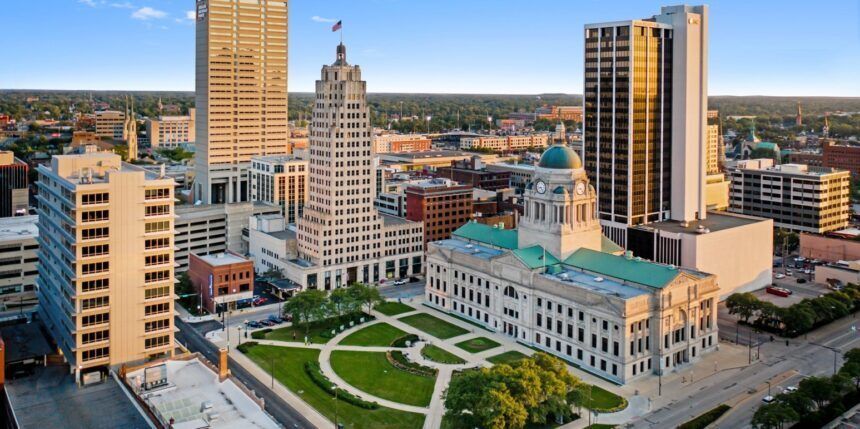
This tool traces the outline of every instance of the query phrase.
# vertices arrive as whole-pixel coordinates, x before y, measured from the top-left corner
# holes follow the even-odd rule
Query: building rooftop
[[[222,266],[234,264],[250,262],[250,260],[233,253],[229,252],[225,252],[221,253],[212,254],[204,255],[196,255],[200,259],[212,266]]]
[[[635,227],[641,229],[654,229],[677,233],[695,234],[721,231],[756,223],[761,222],[767,222],[768,219],[732,213],[711,211],[707,213],[707,218],[703,220],[689,221],[685,227],[681,222],[671,220],[656,222],[645,225]]]
[[[5,387],[12,412],[11,418],[16,419],[19,429],[41,429],[45,428],[60,429],[150,429],[150,424],[114,378],[107,378],[105,382],[84,387],[79,387],[66,366],[37,367],[34,375],[16,380],[7,380]]]
[[[388,159],[411,160],[419,160],[432,158],[455,157],[470,157],[476,154],[462,151],[439,150],[435,151],[410,152],[378,154],[381,156]]]
[[[384,226],[390,226],[401,225],[409,223],[415,223],[417,224],[422,222],[414,222],[402,217],[394,216],[383,213],[378,213],[384,222]]]
[[[217,374],[198,359],[170,360],[166,362],[166,385],[149,390],[142,390],[145,368],[139,369],[128,374],[129,383],[138,395],[162,422],[167,422],[172,417],[175,422],[172,429],[195,429],[200,428],[223,429],[241,429],[248,428],[277,429],[281,427],[258,404],[230,379],[220,382]]]
[[[487,260],[505,253],[505,251],[498,249],[457,239],[444,239],[446,240],[435,241],[434,244],[440,247],[457,252],[471,255],[471,256]]]
[[[264,232],[266,234],[277,239],[287,241],[296,239],[296,232],[288,229],[278,231]]]
[[[37,225],[38,219],[38,215],[30,215],[26,216],[0,218],[0,243],[8,241],[18,241],[29,238],[34,238],[38,236],[38,229]]]
[[[536,245],[526,248],[512,250],[512,253],[531,269],[554,265],[561,262],[556,257],[549,253],[540,245]]]
[[[52,353],[53,349],[42,331],[39,323],[25,323],[6,326],[0,328],[0,335],[5,345],[5,363],[18,362],[23,360],[47,355]]]
[[[646,294],[646,292],[635,287],[610,279],[600,277],[563,265],[558,265],[549,270],[544,276],[558,282],[567,283],[586,290],[604,295],[612,296],[627,299]]]
[[[587,271],[633,283],[639,284],[655,288],[663,288],[678,276],[681,270],[674,266],[659,264],[639,258],[632,258],[600,252],[585,248],[580,248],[563,261],[563,264],[582,269]]]
[[[518,234],[516,229],[506,229],[474,222],[468,222],[452,233],[452,237],[458,237],[467,240],[483,243],[495,247],[512,250],[518,248]]]

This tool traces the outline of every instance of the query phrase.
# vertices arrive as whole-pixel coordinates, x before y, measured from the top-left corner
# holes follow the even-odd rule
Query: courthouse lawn
[[[447,339],[468,333],[470,331],[428,314],[422,313],[413,315],[404,317],[399,319],[401,321],[439,339]]]
[[[337,407],[338,421],[344,423],[346,428],[365,429],[421,429],[425,419],[424,415],[381,407],[375,410],[367,410],[340,400],[335,405],[335,399],[313,382],[304,370],[305,361],[318,362],[320,351],[315,349],[296,348],[264,345],[257,345],[250,348],[246,355],[270,375],[273,365],[275,378],[310,405],[333,422],[335,418],[335,407]]]
[[[500,346],[499,343],[491,339],[484,337],[477,337],[456,344],[456,346],[465,350],[472,353],[478,353]]]
[[[509,364],[514,362],[528,357],[528,356],[518,351],[513,350],[506,352],[493,356],[486,359],[488,361],[495,364]]]
[[[403,336],[407,335],[407,333],[397,328],[386,323],[377,323],[361,329],[349,335],[338,344],[342,345],[365,346],[376,346],[385,347],[390,346],[393,341]]]
[[[334,371],[347,383],[358,389],[378,397],[400,403],[424,407],[429,406],[435,384],[435,377],[417,375],[396,368],[388,361],[385,352],[340,351],[336,350],[331,353],[331,365]]]
[[[464,364],[465,360],[441,348],[431,344],[427,344],[420,350],[423,357],[431,361],[444,364]]]
[[[413,311],[416,309],[408,305],[399,302],[393,301],[388,301],[377,305],[374,309],[388,316],[393,316]]]

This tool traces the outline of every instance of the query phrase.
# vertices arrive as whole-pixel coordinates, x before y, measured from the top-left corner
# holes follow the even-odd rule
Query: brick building
[[[0,217],[7,217],[19,215],[26,215],[29,202],[29,197],[28,176],[29,168],[27,164],[16,158],[11,151],[0,151]]]
[[[471,159],[458,161],[452,161],[451,167],[441,167],[437,168],[437,172],[438,176],[452,180],[459,183],[468,184],[472,187],[488,190],[497,190],[510,187],[510,179],[511,173],[506,171],[488,171],[479,157],[472,157]]]
[[[852,176],[857,176],[860,172],[860,145],[853,145],[846,143],[838,143],[833,140],[823,140],[821,144],[822,150],[822,165],[826,167],[851,171]]]
[[[472,213],[472,187],[468,185],[462,185],[449,180],[436,178],[421,183],[409,185],[405,190],[406,198],[406,218],[412,221],[424,222],[424,243],[450,238],[452,232],[470,220]]]
[[[211,314],[228,309],[235,310],[237,301],[253,298],[254,265],[252,261],[232,252],[229,252],[199,256],[192,253],[189,259],[189,277],[196,291],[202,295],[201,299],[203,307],[207,309]]]

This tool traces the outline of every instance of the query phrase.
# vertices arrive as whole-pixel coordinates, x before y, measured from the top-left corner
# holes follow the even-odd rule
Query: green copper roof
[[[680,271],[675,268],[643,260],[629,259],[623,256],[618,256],[585,248],[581,248],[569,256],[563,263],[578,268],[601,275],[655,288],[663,288],[678,276]]]
[[[505,249],[518,249],[518,239],[517,230],[500,228],[475,222],[468,222],[452,233],[453,236],[486,244],[492,246]]]
[[[623,252],[623,248],[619,246],[610,239],[603,234],[601,237],[601,251],[607,253],[613,253]]]
[[[776,151],[778,147],[776,143],[770,142],[761,142],[756,145],[756,148],[761,149],[765,149],[773,151]]]
[[[516,256],[527,266],[531,269],[547,266],[557,265],[560,261],[548,252],[545,252],[543,247],[539,245],[535,245],[530,247],[520,249],[512,250],[512,253]]]
[[[556,144],[547,149],[542,155],[538,164],[539,167],[554,169],[575,169],[582,168],[582,162],[580,158],[573,149],[565,145]]]

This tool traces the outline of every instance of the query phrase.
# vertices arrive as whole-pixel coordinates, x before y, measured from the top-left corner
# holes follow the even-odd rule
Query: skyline
[[[497,2],[477,1],[457,6],[453,0],[425,4],[391,0],[313,2],[305,0],[290,0],[289,91],[311,93],[321,64],[332,63],[339,35],[331,32],[332,23],[342,19],[349,62],[360,65],[369,81],[368,93],[443,93],[499,94],[582,93],[582,31],[583,24],[651,17],[660,6],[678,3],[665,1],[622,1],[611,7],[592,1],[574,5],[555,0],[542,2],[546,7],[516,10],[514,1]],[[32,4],[10,3],[10,34],[27,34],[30,42],[9,45],[7,56],[23,61],[0,63],[0,89],[194,91],[194,27],[192,3],[173,0],[147,0],[143,2],[99,0],[49,0],[46,7],[35,8]],[[823,2],[823,6],[808,10],[800,1],[744,4],[736,0],[710,2],[710,95],[823,96],[860,96],[860,83],[852,74],[860,65],[860,3],[848,0]],[[62,45],[55,44],[51,31],[33,29],[40,27],[69,28]],[[40,53],[43,46],[54,46],[48,52]],[[815,27],[815,37],[810,37],[810,27]]]

